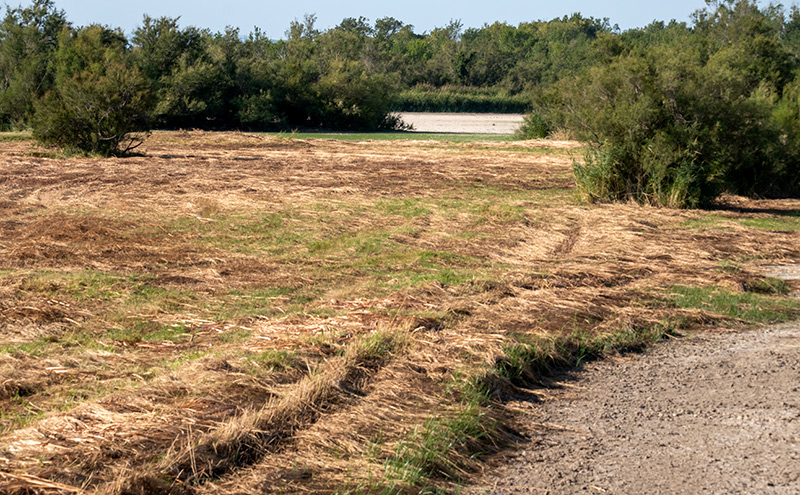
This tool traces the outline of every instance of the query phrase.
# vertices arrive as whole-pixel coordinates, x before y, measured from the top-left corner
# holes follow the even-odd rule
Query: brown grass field
[[[800,264],[800,201],[724,198],[715,210],[684,211],[619,204],[583,204],[576,199],[570,164],[582,155],[577,143],[545,141],[478,143],[306,140],[237,133],[171,132],[151,135],[143,155],[122,159],[61,156],[15,135],[0,139],[0,492],[26,494],[106,493],[110,494],[407,493],[455,491],[480,472],[488,456],[499,455],[516,440],[515,411],[507,400],[525,389],[529,395],[546,394],[539,381],[552,368],[643,346],[700,327],[726,328],[796,318],[800,308],[787,294],[793,288],[763,276],[767,265]]]

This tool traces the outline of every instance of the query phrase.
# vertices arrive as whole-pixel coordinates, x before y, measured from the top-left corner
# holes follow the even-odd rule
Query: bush
[[[530,110],[530,101],[526,94],[512,94],[502,89],[485,87],[451,86],[435,87],[427,85],[419,85],[410,89],[400,92],[393,108],[398,111],[415,112],[442,112],[509,113],[523,113]]]
[[[590,144],[583,164],[575,164],[575,177],[578,188],[585,200],[634,200],[641,203],[669,206],[696,206],[716,196],[719,185],[718,175],[713,168],[700,166],[698,160],[697,126],[679,126],[675,121],[677,117],[664,102],[664,80],[658,76],[658,70],[641,57],[627,56],[619,59],[610,65],[593,69],[582,77],[564,83],[556,96],[556,106],[563,113],[558,117],[582,139]]]
[[[50,59],[57,46],[58,33],[67,25],[64,11],[57,11],[52,0],[34,0],[29,7],[12,9],[7,7],[5,16],[0,24],[0,130],[27,128],[32,114],[35,100],[51,88],[53,81]]]
[[[521,139],[542,139],[548,137],[551,133],[552,130],[550,124],[540,112],[533,112],[526,115],[525,116],[522,124],[514,136]]]
[[[99,26],[90,26],[75,33],[65,30],[60,37],[58,51],[55,58],[56,76],[54,89],[37,102],[33,125],[33,136],[45,144],[58,146],[67,149],[106,155],[118,155],[128,153],[139,145],[148,129],[153,102],[148,83],[137,69],[130,65],[126,56],[126,43],[123,35]]]
[[[733,6],[726,3],[719,9],[739,9],[742,16],[749,16],[747,22],[724,17],[726,23],[736,23],[737,28],[704,25],[705,35],[689,31],[684,27],[672,26],[673,33],[639,53],[633,50],[621,54],[608,64],[593,68],[581,76],[566,82],[544,98],[546,112],[543,121],[552,125],[565,125],[589,144],[585,162],[574,166],[577,187],[586,200],[633,200],[641,203],[673,207],[694,207],[707,205],[723,191],[747,195],[772,196],[795,193],[798,189],[798,158],[796,149],[798,122],[794,109],[796,104],[786,100],[797,94],[773,65],[774,61],[785,59],[784,49],[776,43],[768,43],[768,21],[745,0]],[[730,37],[739,36],[737,42],[713,46],[713,37],[722,37],[720,29]]]

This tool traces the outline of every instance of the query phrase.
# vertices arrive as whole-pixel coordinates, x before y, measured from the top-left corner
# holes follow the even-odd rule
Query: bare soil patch
[[[417,493],[424,489],[455,489],[482,467],[477,453],[500,450],[514,438],[514,411],[505,402],[515,387],[542,374],[529,365],[537,349],[546,351],[555,365],[589,352],[600,355],[648,343],[653,336],[711,325],[724,328],[789,318],[798,312],[783,294],[796,286],[780,287],[762,275],[764,265],[798,264],[797,200],[758,202],[731,197],[715,211],[675,211],[627,205],[582,205],[574,200],[570,167],[581,151],[571,142],[466,143],[296,140],[240,133],[171,132],[152,135],[144,155],[122,159],[59,157],[26,141],[0,142],[0,425],[0,491],[18,493],[211,493],[364,492]]]
[[[404,123],[412,125],[415,132],[469,133],[484,134],[514,134],[519,128],[523,121],[524,116],[520,114],[493,114],[471,113],[442,113],[420,112],[403,112],[397,114]]]
[[[655,494],[732,493],[792,494],[800,492],[800,453],[797,442],[799,434],[800,326],[792,324],[755,331],[696,334],[681,340],[664,343],[644,354],[585,366],[582,370],[556,376],[538,402],[518,404],[527,410],[529,441],[470,493],[520,494],[651,493]]]

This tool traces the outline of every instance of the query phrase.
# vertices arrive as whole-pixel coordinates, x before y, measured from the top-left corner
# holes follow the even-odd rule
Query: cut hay
[[[786,317],[798,312],[781,294],[799,288],[792,279],[783,286],[763,276],[769,266],[800,264],[796,200],[766,201],[727,196],[714,211],[680,211],[621,204],[584,205],[576,203],[570,165],[580,151],[573,142],[465,143],[294,140],[247,133],[155,132],[144,156],[125,158],[44,158],[26,141],[0,142],[0,364],[0,492],[133,494],[417,492],[453,489],[484,468],[482,454],[499,451],[516,441],[513,416],[531,405],[507,402],[522,388],[545,383],[548,369],[647,346],[656,339],[700,327],[728,328],[750,322],[738,312],[722,312],[712,299],[724,295]],[[682,287],[705,291],[706,300],[680,306]],[[531,398],[547,390],[526,390]]]

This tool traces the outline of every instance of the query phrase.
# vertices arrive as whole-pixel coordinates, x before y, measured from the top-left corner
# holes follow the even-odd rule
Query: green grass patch
[[[389,251],[394,247],[388,238],[390,234],[385,231],[359,231],[350,231],[337,235],[311,240],[305,246],[308,252],[314,255],[354,256],[357,257]]]
[[[800,300],[755,292],[746,292],[736,293],[717,287],[697,287],[677,286],[672,288],[672,301],[677,307],[702,309],[719,315],[744,321],[748,323],[773,323],[784,322],[796,318],[800,315]],[[773,291],[781,291],[776,286]]]
[[[727,273],[732,274],[740,273],[742,269],[741,268],[740,264],[734,261],[725,259],[727,260],[722,260],[718,262],[718,270],[723,273]]]
[[[43,271],[27,274],[20,284],[20,290],[58,297],[68,297],[78,300],[84,299],[105,300],[121,297],[121,287],[132,282],[134,279],[113,273],[91,270],[85,270],[76,272]]]
[[[279,372],[296,367],[299,361],[295,352],[286,350],[277,350],[269,349],[257,354],[248,356],[248,361],[254,364],[258,370],[264,370],[268,372]]]
[[[474,217],[474,223],[479,224],[487,222],[507,224],[520,223],[524,223],[528,221],[526,214],[526,208],[522,206],[499,203],[495,203],[487,201],[478,203],[472,205],[470,212]]]
[[[791,212],[781,216],[737,218],[727,217],[712,213],[684,222],[684,226],[701,230],[711,229],[722,230],[730,230],[732,224],[737,224],[756,229],[769,231],[792,232],[800,231],[800,212]]]
[[[428,478],[442,478],[452,480],[459,480],[463,471],[464,459],[470,459],[474,454],[468,446],[479,441],[491,432],[492,425],[487,420],[486,410],[476,403],[464,404],[453,417],[431,417],[420,427],[414,429],[397,446],[395,454],[385,462],[387,480],[397,480],[412,486],[425,485]]]
[[[226,331],[219,336],[219,341],[223,343],[236,344],[241,343],[246,341],[252,337],[252,332],[247,330],[241,329],[234,329]]]
[[[344,270],[349,276],[366,282],[374,295],[379,296],[391,291],[416,286],[434,281],[444,286],[454,286],[490,276],[485,272],[493,270],[490,262],[445,251],[421,250],[410,248],[400,248],[393,252],[381,251],[372,256],[362,257],[349,264]]]
[[[7,354],[11,355],[22,354],[34,357],[39,357],[47,355],[50,353],[51,349],[59,347],[52,337],[41,337],[31,341],[12,343],[8,343],[0,345],[0,354]]]
[[[765,277],[763,278],[759,278],[745,282],[744,287],[745,291],[749,292],[753,292],[761,294],[767,294],[784,296],[789,294],[790,290],[785,281],[781,279],[770,277]]]
[[[197,297],[190,291],[169,289],[153,285],[153,277],[146,275],[128,275],[92,270],[82,270],[71,272],[49,271],[34,272],[25,275],[19,286],[20,291],[34,293],[50,297],[67,299],[80,304],[113,304],[125,311],[140,309],[144,307],[155,307],[165,311],[179,309]]]
[[[202,221],[195,217],[186,217],[165,221],[163,228],[168,234],[186,236],[206,246],[246,255],[258,255],[263,254],[280,255],[289,254],[310,235],[311,223],[308,219],[299,218],[299,213],[291,208],[284,211],[262,214],[216,215],[211,217],[213,221]]]
[[[496,372],[516,384],[523,385],[533,382],[542,376],[551,373],[558,368],[579,366],[585,361],[600,358],[614,352],[627,352],[640,350],[661,340],[665,335],[674,331],[674,323],[666,322],[646,327],[623,327],[611,332],[596,334],[581,330],[576,330],[567,335],[541,336],[516,335],[504,345],[504,357],[496,364]]]
[[[430,206],[425,204],[424,200],[419,198],[391,198],[377,201],[374,205],[375,210],[387,215],[398,215],[407,219],[411,219],[426,216],[430,214],[431,210]]]
[[[392,355],[398,353],[408,345],[409,340],[406,334],[396,331],[381,329],[359,340],[347,348],[345,352],[345,359],[350,362],[366,365],[373,365],[386,362],[390,359]]]
[[[800,213],[793,216],[767,217],[737,219],[737,222],[748,227],[770,231],[774,231],[795,232],[800,231]]]
[[[702,230],[714,229],[719,230],[730,230],[730,225],[731,219],[715,214],[706,214],[697,218],[684,221],[683,226],[691,229]]]
[[[190,335],[184,325],[180,324],[165,326],[149,321],[133,320],[128,322],[124,327],[109,330],[106,335],[109,339],[117,341],[140,342],[178,342],[186,339]]]
[[[19,397],[11,397],[9,400],[9,408],[5,410],[0,410],[0,434],[2,434],[32,425],[44,418],[47,412],[37,407],[23,398]]]

